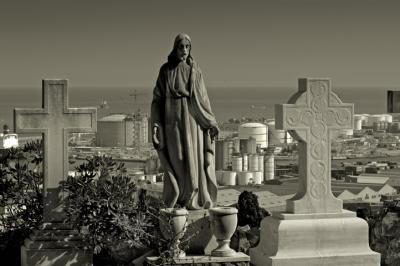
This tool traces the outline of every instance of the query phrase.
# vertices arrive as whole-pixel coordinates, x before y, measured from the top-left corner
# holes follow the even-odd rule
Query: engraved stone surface
[[[68,171],[68,133],[81,132],[95,132],[97,108],[68,108],[67,80],[43,80],[43,88],[42,93],[43,99],[42,108],[25,109],[15,108],[14,113],[14,128],[17,133],[41,133],[43,137],[44,149],[43,171],[44,175],[44,195],[43,226],[29,237],[21,248],[21,265],[35,265],[39,266],[50,265],[78,265],[87,266],[92,265],[92,251],[85,249],[78,232],[63,222],[65,215],[62,203],[63,194],[59,183],[67,177]]]
[[[353,104],[346,104],[341,101],[337,95],[332,92],[330,79],[299,79],[299,91],[290,98],[288,104],[280,104],[275,106],[275,111],[276,129],[280,129],[289,130],[290,134],[299,142],[299,165],[300,181],[298,193],[291,199],[287,203],[287,212],[292,213],[339,213],[342,209],[342,201],[334,197],[331,191],[331,178],[330,174],[331,170],[331,143],[337,136],[342,129],[349,129],[353,127],[353,117],[354,109]]]
[[[368,237],[368,225],[366,221],[356,217],[355,213],[342,210],[342,202],[334,197],[331,191],[330,162],[331,141],[335,138],[341,129],[353,127],[353,104],[345,104],[332,92],[329,79],[309,79],[299,79],[299,91],[289,99],[288,104],[276,105],[275,110],[276,128],[289,130],[290,134],[299,141],[299,188],[297,194],[287,201],[287,213],[274,213],[262,221],[260,227],[260,242],[257,247],[250,249],[251,264],[259,266],[295,266],[300,265],[317,266],[321,265],[378,266],[380,262],[380,254],[372,251],[369,246]]]
[[[97,112],[96,108],[68,108],[68,101],[67,80],[43,80],[42,96],[43,98],[42,108],[28,108],[30,109],[15,108],[14,113],[14,126],[16,133],[42,133],[44,142],[44,184],[45,198],[44,221],[56,221],[62,212],[61,208],[59,204],[61,199],[58,190],[60,181],[64,180],[68,173],[68,155],[67,151],[68,145],[68,133],[83,132],[94,132],[96,129],[96,116]]]

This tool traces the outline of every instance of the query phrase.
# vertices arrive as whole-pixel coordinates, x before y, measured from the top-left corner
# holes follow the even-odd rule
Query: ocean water
[[[212,107],[218,121],[225,121],[233,117],[274,118],[274,104],[286,103],[290,96],[298,90],[295,87],[291,88],[216,88],[208,87],[208,93]],[[109,108],[105,109],[98,109],[98,116],[101,117],[110,113],[133,112],[139,108],[145,112],[149,112],[152,96],[152,89],[148,88],[83,88],[69,87],[69,107],[78,107],[99,106],[103,101],[107,101]],[[41,107],[42,90],[39,85],[37,88],[0,88],[0,126],[7,124],[13,129],[13,110],[15,107],[24,108],[37,108]],[[378,88],[338,88],[333,90],[341,98],[343,102],[355,104],[355,113],[364,113],[377,114],[386,112],[386,99],[387,89]],[[136,93],[136,99],[132,95]]]

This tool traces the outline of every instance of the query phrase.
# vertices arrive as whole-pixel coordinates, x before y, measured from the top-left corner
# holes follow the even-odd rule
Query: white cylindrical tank
[[[232,162],[233,143],[232,139],[225,139],[223,145],[223,168],[224,170],[228,169]]]
[[[369,116],[371,115],[367,114],[361,114],[362,118],[363,116],[362,121],[362,126],[366,126],[368,124]]]
[[[374,115],[370,115],[368,118],[368,120],[367,125],[369,126],[373,126],[375,122],[381,122],[386,121],[386,116],[382,114],[378,114]]]
[[[259,171],[258,158],[258,154],[250,154],[248,158],[248,171]]]
[[[240,139],[239,137],[235,137],[233,138],[232,139],[233,145],[232,149],[233,147],[233,153],[240,153]]]
[[[356,114],[354,116],[354,130],[361,130],[362,128],[362,124],[364,118],[365,120],[365,116]]]
[[[285,140],[286,134],[285,130],[279,130],[275,128],[275,120],[270,120],[267,122],[268,130],[268,144],[271,145],[279,145],[285,143]]]
[[[222,185],[222,179],[224,171],[220,170],[217,170],[216,173],[216,177],[217,183],[218,185]]]
[[[270,180],[274,179],[274,157],[273,153],[269,154],[266,154],[264,157],[264,180]]]
[[[237,172],[229,171],[224,171],[222,177],[222,185],[231,186],[237,185],[236,184],[236,180]]]
[[[385,121],[389,123],[392,123],[393,121],[393,116],[389,114],[384,114],[385,118]]]
[[[268,146],[268,132],[267,125],[260,123],[245,123],[239,126],[239,138],[242,139],[247,139],[250,137],[252,137],[256,139],[257,146],[261,148],[267,148]]]
[[[224,168],[224,140],[219,139],[219,140],[216,141],[215,146],[215,169],[218,170],[223,170]]]
[[[243,165],[242,170],[244,171],[248,171],[248,156],[247,154],[243,154]]]
[[[263,178],[263,172],[259,171],[255,171],[257,172],[253,172],[253,184],[259,185],[262,184]]]
[[[235,155],[236,156],[232,156],[232,171],[238,172],[243,171],[243,157]]]
[[[264,155],[262,154],[258,154],[258,171],[264,173]]]
[[[241,172],[239,172],[237,178],[238,181],[237,184],[242,186],[247,185],[253,181],[253,172],[245,171]]]

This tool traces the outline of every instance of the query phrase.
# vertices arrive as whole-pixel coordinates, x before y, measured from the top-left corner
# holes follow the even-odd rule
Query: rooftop
[[[103,117],[99,119],[98,118],[98,122],[120,122],[125,120],[130,116],[126,114],[113,114],[111,115],[110,115]]]

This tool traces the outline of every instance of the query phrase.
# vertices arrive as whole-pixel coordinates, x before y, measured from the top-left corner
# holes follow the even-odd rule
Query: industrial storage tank
[[[239,126],[239,138],[242,139],[247,139],[251,137],[255,138],[257,146],[261,148],[267,148],[268,146],[268,132],[267,125],[260,123],[245,123]]]
[[[280,130],[275,128],[275,120],[270,120],[267,122],[268,130],[268,144],[271,145],[276,145],[285,144],[286,132],[285,130]]]
[[[241,186],[247,185],[251,183],[253,180],[253,176],[254,176],[253,172],[247,171],[242,171],[244,172],[239,172],[237,176],[237,184]]]
[[[224,140],[218,140],[216,141],[215,150],[215,169],[218,170],[223,170],[224,168],[224,150],[223,148],[224,144]]]
[[[355,114],[354,117],[354,130],[360,130],[362,129],[362,125],[364,119],[365,121],[365,116],[357,114]]]
[[[264,180],[273,180],[274,178],[274,171],[275,173],[274,166],[274,155],[271,151],[271,153],[265,154],[264,157]]]
[[[384,114],[385,118],[385,121],[389,123],[392,123],[393,121],[393,116],[389,114]]]
[[[242,154],[247,153],[251,154],[252,153],[256,153],[257,149],[257,143],[255,138],[254,137],[250,137],[247,139],[240,139],[240,153]]]
[[[262,154],[258,154],[258,171],[264,173],[264,155]]]
[[[399,132],[400,132],[400,122],[393,122],[391,126],[391,131],[396,133]]]
[[[258,155],[256,154],[250,154],[248,157],[248,170],[251,171],[259,171],[258,159]]]
[[[242,170],[244,171],[248,171],[248,156],[247,154],[243,154],[243,165]]]
[[[368,120],[370,115],[368,114],[359,114],[363,117],[362,122],[362,126],[366,126],[368,124]]]
[[[238,137],[234,137],[233,139],[232,137],[233,147],[233,152],[240,153],[240,138]]]
[[[386,121],[386,116],[383,114],[378,114],[374,115],[370,115],[368,118],[368,120],[367,125],[371,127],[373,126],[375,122],[382,122]]]
[[[232,139],[228,138],[226,138],[223,143],[223,168],[224,170],[229,169],[230,165],[231,167],[232,159],[233,147],[233,143]]]
[[[263,178],[263,172],[259,171],[255,171],[257,172],[253,172],[253,184],[258,185],[262,184]]]
[[[241,156],[235,155],[233,156],[232,157],[232,171],[234,171],[238,172],[243,171],[243,158]]]
[[[232,186],[236,185],[236,183],[237,173],[232,171],[224,171],[222,175],[221,185]]]

